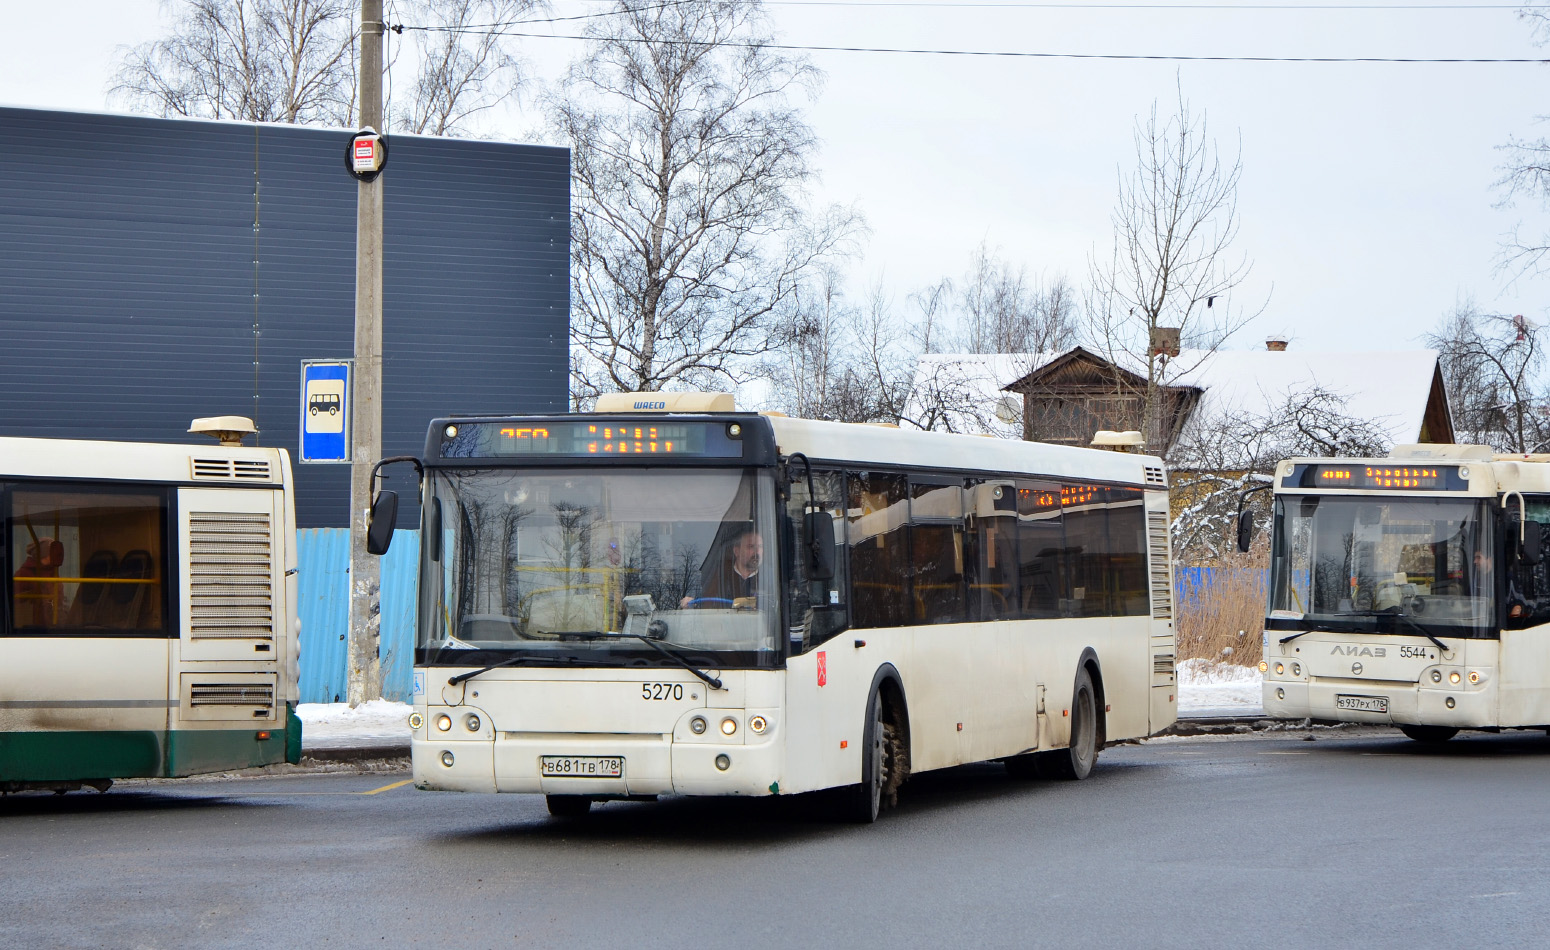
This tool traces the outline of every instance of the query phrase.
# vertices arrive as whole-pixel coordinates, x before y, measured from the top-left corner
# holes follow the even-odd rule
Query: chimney
[[[1279,352],[1287,350],[1289,342],[1286,335],[1282,334],[1272,334],[1266,338],[1265,344],[1268,351]]]

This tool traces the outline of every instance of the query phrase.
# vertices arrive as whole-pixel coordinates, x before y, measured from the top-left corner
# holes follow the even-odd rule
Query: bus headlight
[[[481,719],[476,715],[469,714],[465,720],[465,725],[469,732],[478,732],[481,726]]]
[[[707,723],[704,718],[696,716],[692,718],[689,724],[690,731],[696,735],[701,735],[707,730]]]
[[[1300,676],[1301,672],[1300,663],[1294,662],[1291,667],[1293,676]]]
[[[412,712],[408,718],[408,724],[411,729],[417,731],[424,725],[424,718],[419,712]]]
[[[1456,671],[1449,673],[1449,679],[1450,683],[1455,684],[1459,683],[1461,679],[1460,674]]]
[[[440,714],[436,720],[436,725],[439,730],[444,732],[450,730],[452,722],[449,716],[445,714]]]
[[[749,720],[749,728],[756,734],[763,734],[767,728],[767,720],[762,716],[756,715]]]
[[[1275,666],[1275,671],[1278,676],[1284,674],[1285,669],[1284,664],[1278,662]]]
[[[1258,669],[1262,674],[1268,671],[1268,664],[1266,660],[1261,660],[1258,665]]]
[[[1440,670],[1433,670],[1431,674],[1431,678],[1434,683],[1440,683],[1442,680],[1442,674]]]
[[[737,730],[738,725],[735,719],[729,717],[722,720],[720,724],[720,729],[723,734],[727,736],[733,736]]]
[[[1468,675],[1468,680],[1471,685],[1477,685],[1480,681],[1480,674],[1476,671],[1470,671]]]
[[[449,751],[443,751],[440,756],[440,760],[443,766],[449,768],[453,766],[455,760],[453,754]]]

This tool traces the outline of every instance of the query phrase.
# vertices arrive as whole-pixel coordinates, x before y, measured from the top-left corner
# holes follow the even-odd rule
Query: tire
[[[552,795],[546,795],[546,802],[548,810],[551,816],[559,818],[578,818],[588,814],[592,805],[592,799],[586,796],[572,795]]]
[[[1449,727],[1410,725],[1400,725],[1400,729],[1404,735],[1413,740],[1424,744],[1433,745],[1444,743],[1458,734],[1458,729]]]
[[[1039,754],[1036,764],[1039,773],[1052,778],[1075,781],[1086,779],[1095,766],[1099,750],[1098,745],[1099,722],[1095,692],[1090,675],[1085,667],[1078,672],[1072,699],[1070,744],[1068,748]]]
[[[900,772],[904,755],[902,738],[898,725],[884,712],[882,696],[874,689],[863,731],[862,783],[844,790],[842,812],[845,818],[853,822],[867,824],[875,822],[883,810],[896,804],[898,786],[903,781]]]

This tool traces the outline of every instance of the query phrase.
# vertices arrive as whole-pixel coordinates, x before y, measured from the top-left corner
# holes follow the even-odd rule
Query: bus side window
[[[63,632],[156,637],[168,636],[165,579],[168,575],[164,540],[168,510],[166,491],[129,489],[97,490],[35,488],[13,489],[6,518],[10,523],[10,630],[35,635]]]
[[[1148,581],[1146,527],[1143,489],[1112,487],[1107,489],[1108,501],[1108,580],[1111,586],[1110,607],[1113,616],[1136,616],[1150,614],[1150,596]]]
[[[1062,514],[1062,487],[1054,481],[1017,479],[1016,484],[1017,546],[1020,616],[1026,620],[1071,616],[1065,536]]]
[[[1508,590],[1509,603],[1504,613],[1504,626],[1510,629],[1518,629],[1550,623],[1550,565],[1543,556],[1543,551],[1539,565],[1528,565],[1513,559],[1512,579],[1516,590]],[[1550,548],[1550,495],[1530,495],[1525,497],[1527,519],[1544,524],[1543,534]],[[1511,608],[1515,602],[1525,608],[1514,618]],[[1513,533],[1508,542],[1509,551],[1515,547],[1517,535]],[[1508,521],[1508,532],[1515,532],[1515,519]]]
[[[848,479],[847,519],[852,609],[852,626],[858,628],[903,626],[909,624],[913,615],[909,566],[908,534],[909,508],[905,477],[888,474],[851,473]]]
[[[1069,601],[1062,616],[1088,617],[1107,616],[1112,613],[1110,608],[1107,507],[1107,492],[1103,487],[1065,482],[1062,486],[1062,514],[1065,525],[1066,551],[1070,580]]]
[[[810,581],[805,574],[806,559],[798,549],[806,540],[803,536],[803,517],[809,507],[808,488],[805,468],[791,465],[791,483],[786,512],[788,517],[786,532],[794,549],[787,565],[792,578],[788,597],[788,616],[794,652],[805,652],[848,629],[847,567],[845,555],[845,478],[842,472],[813,471],[813,487],[817,497],[817,508],[833,515],[835,532],[834,577],[827,581]]]
[[[961,479],[912,480],[910,510],[910,541],[914,620],[916,624],[962,623],[967,619],[964,520],[964,492]]]
[[[968,619],[972,621],[1015,620],[1019,614],[1017,539],[1018,526],[1016,483],[1010,479],[972,480],[964,494],[972,528],[967,555],[969,598]]]

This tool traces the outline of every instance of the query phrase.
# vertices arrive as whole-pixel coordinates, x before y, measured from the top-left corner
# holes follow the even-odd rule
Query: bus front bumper
[[[564,735],[501,733],[494,739],[413,739],[411,749],[414,782],[421,789],[478,792],[506,792],[609,797],[650,796],[670,794],[759,796],[779,793],[781,746],[774,741],[755,744],[706,741],[674,742],[671,736],[622,734]],[[544,758],[623,759],[619,777],[565,777],[542,774]]]
[[[1411,682],[1337,680],[1277,681],[1266,678],[1263,701],[1267,717],[1364,723],[1433,725],[1464,728],[1494,723],[1496,702],[1493,690],[1487,686],[1473,688],[1429,686]],[[1346,708],[1341,705],[1342,696],[1364,702],[1379,698],[1386,701],[1386,711]]]

